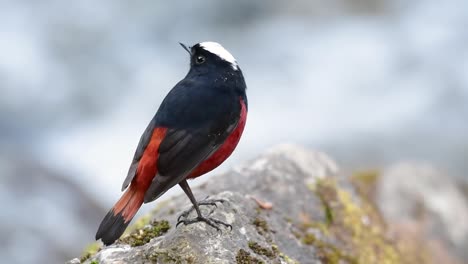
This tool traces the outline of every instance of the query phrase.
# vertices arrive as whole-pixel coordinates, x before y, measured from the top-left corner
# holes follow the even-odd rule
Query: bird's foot
[[[197,217],[193,219],[184,219],[177,222],[176,227],[180,224],[188,225],[193,224],[199,222],[204,222],[210,226],[214,228],[218,231],[221,231],[219,225],[223,225],[226,227],[230,228],[231,231],[233,226],[222,221],[209,217],[197,216],[199,217]]]
[[[195,210],[195,206],[192,206],[191,208],[185,211],[177,218],[177,222],[176,227],[180,225],[181,224],[188,225],[199,222],[204,222],[218,231],[220,231],[219,225],[224,225],[222,226],[229,227],[232,231],[232,225],[226,223],[216,219],[209,217],[204,217],[200,215],[192,219],[187,219],[187,218],[191,212]],[[217,207],[217,203],[223,203],[227,201],[223,199],[208,199],[204,198],[206,199],[196,203],[199,206],[203,205],[208,206],[214,206],[214,207],[207,215],[211,215]],[[182,220],[180,219],[183,218]]]
[[[213,206],[216,208],[217,208],[217,204],[215,203],[223,203],[227,201],[223,199],[206,199],[199,202],[197,202],[198,206],[204,205],[207,206]],[[183,217],[183,218],[187,218],[192,211],[196,209],[195,208],[193,205],[191,208],[187,210],[182,212],[177,218],[178,224],[182,221],[179,220]],[[213,213],[214,209],[212,209],[209,214]]]

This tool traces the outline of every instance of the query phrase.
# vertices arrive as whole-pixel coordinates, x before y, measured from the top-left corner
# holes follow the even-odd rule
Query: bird
[[[221,225],[232,230],[232,226],[212,217],[202,216],[199,205],[213,205],[224,200],[211,200],[197,201],[193,195],[187,180],[196,178],[210,172],[224,162],[232,153],[238,144],[246,124],[248,105],[246,92],[247,88],[243,73],[233,55],[217,42],[206,41],[190,46],[179,43],[190,55],[190,67],[186,76],[173,87],[163,100],[154,116],[141,136],[121,191],[125,191],[121,197],[105,216],[98,229],[95,238],[107,245],[113,244],[123,233],[143,203],[152,202],[174,186],[179,185],[188,197],[193,206],[179,216],[177,224],[189,225],[200,221],[218,230]],[[188,215],[195,209],[197,216],[188,220]]]

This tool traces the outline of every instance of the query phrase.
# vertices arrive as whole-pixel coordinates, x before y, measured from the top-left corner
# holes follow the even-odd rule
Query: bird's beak
[[[179,43],[191,56],[191,51],[189,47],[188,47],[184,44],[180,42]]]

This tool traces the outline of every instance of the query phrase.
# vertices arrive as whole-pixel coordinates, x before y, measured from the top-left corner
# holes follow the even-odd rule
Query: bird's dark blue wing
[[[157,163],[158,173],[154,178],[150,186],[145,195],[145,202],[151,202],[163,194],[169,189],[187,177],[188,174],[218,149],[236,126],[238,122],[234,122],[224,133],[212,135],[203,131],[190,131],[175,129],[168,129],[165,137],[162,141],[159,147],[159,155]]]

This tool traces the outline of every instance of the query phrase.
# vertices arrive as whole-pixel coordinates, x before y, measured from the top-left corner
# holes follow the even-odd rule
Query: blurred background
[[[178,45],[179,41],[189,45],[208,40],[220,42],[235,56],[244,72],[248,87],[249,117],[243,138],[232,158],[215,173],[252,158],[271,146],[285,142],[294,143],[324,151],[337,160],[345,172],[366,168],[379,168],[394,162],[410,160],[424,161],[444,170],[461,185],[467,183],[468,150],[468,2],[464,0],[373,0],[215,1],[114,1],[2,0],[0,4],[0,201],[0,259],[5,263],[60,263],[79,254],[85,245],[92,241],[100,220],[121,194],[120,189],[140,136],[166,94],[189,70],[188,54]],[[145,205],[143,212],[156,205]]]

